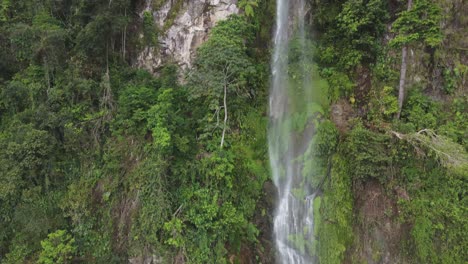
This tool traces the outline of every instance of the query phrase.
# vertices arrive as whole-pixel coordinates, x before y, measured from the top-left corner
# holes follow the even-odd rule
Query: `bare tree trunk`
[[[224,88],[224,100],[223,98],[224,106],[224,123],[220,148],[223,148],[224,141],[226,128],[227,124],[228,115],[227,102],[227,86],[225,83]]]
[[[127,28],[127,24],[125,24],[124,28],[123,43],[123,60],[125,61],[126,46],[126,42]],[[125,19],[127,19],[127,11],[125,7]]]
[[[406,79],[407,63],[407,56],[408,46],[404,45],[402,49],[402,59],[400,71],[399,93],[398,100],[398,111],[396,117],[398,119],[400,119],[403,103],[405,95],[405,83]],[[410,11],[412,7],[412,0],[408,0],[408,3],[407,10]]]
[[[398,101],[398,110],[396,118],[400,119],[403,104],[405,92],[406,71],[407,69],[407,51],[408,47],[405,45],[402,49],[402,60],[400,72],[399,92]]]
[[[47,90],[47,94],[48,96],[51,88],[50,76],[49,71],[49,67],[47,57],[48,56],[44,56],[43,59],[45,71],[45,76],[47,84],[48,89]]]

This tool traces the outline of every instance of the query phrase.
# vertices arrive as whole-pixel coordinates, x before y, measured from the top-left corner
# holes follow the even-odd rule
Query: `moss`
[[[339,153],[333,159],[333,166],[330,179],[325,186],[323,196],[320,201],[319,220],[316,224],[316,229],[318,232],[318,239],[320,242],[318,245],[318,256],[320,263],[334,264],[342,263],[346,250],[353,241],[352,220],[353,199],[349,174],[350,169],[346,157]]]
[[[158,10],[159,9],[163,6],[165,2],[168,2],[165,0],[152,0],[152,6],[154,10]]]
[[[163,28],[163,32],[165,32],[173,25],[176,18],[179,13],[180,12],[184,2],[184,0],[175,0],[175,1],[172,6],[165,21]]]

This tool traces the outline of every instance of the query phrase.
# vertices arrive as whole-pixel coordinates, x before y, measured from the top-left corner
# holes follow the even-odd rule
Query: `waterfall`
[[[306,32],[304,23],[305,11],[305,0],[277,0],[276,27],[274,37],[274,51],[271,62],[272,75],[269,100],[269,119],[268,138],[270,162],[273,180],[278,190],[278,198],[274,221],[274,238],[277,250],[277,263],[297,264],[314,263],[313,248],[316,243],[313,236],[313,209],[314,191],[307,179],[301,174],[305,162],[303,157],[310,143],[314,128],[307,116],[312,94],[310,90],[311,85],[310,62],[306,53]],[[296,48],[295,62],[299,71],[291,78],[291,67],[290,44],[294,38],[299,49],[299,55]],[[294,129],[294,119],[300,119],[302,113],[306,113],[306,126],[299,132]]]

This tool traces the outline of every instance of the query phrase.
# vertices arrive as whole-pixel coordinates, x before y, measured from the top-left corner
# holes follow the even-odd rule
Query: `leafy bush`
[[[339,13],[328,26],[324,39],[327,44],[319,53],[321,62],[327,66],[336,65],[340,70],[348,72],[352,70],[361,63],[366,65],[374,62],[381,51],[380,38],[383,34],[385,30],[385,24],[389,17],[385,2],[380,0],[350,0],[344,2]]]
[[[143,41],[145,46],[152,47],[158,44],[158,29],[156,28],[152,13],[153,12],[145,11],[143,14]]]
[[[409,93],[406,105],[403,109],[402,113],[402,117],[409,123],[413,124],[416,130],[427,129],[433,129],[437,127],[438,121],[437,117],[439,105],[428,97],[422,94],[420,90],[416,89],[412,89]]]
[[[391,41],[390,45],[397,46],[414,43],[420,43],[431,47],[435,47],[441,43],[443,39],[443,36],[441,31],[440,24],[442,18],[441,9],[436,2],[429,0],[415,0],[413,7],[409,10],[404,11],[400,13],[398,18],[393,24],[392,30],[399,34]]]
[[[43,264],[67,263],[71,263],[71,260],[76,251],[75,240],[64,230],[57,230],[57,231],[48,235],[47,239],[41,241],[42,250],[39,257],[38,263]]]
[[[353,165],[353,170],[349,171],[349,173],[354,180],[365,180],[368,178],[375,178],[382,182],[387,180],[389,165],[392,159],[392,157],[388,155],[389,151],[388,149],[389,137],[385,135],[371,131],[363,127],[362,124],[358,123],[349,134],[349,135],[345,143],[345,150],[346,156]]]
[[[378,91],[373,91],[374,93],[369,104],[370,108],[369,114],[369,118],[376,122],[387,121],[387,122],[392,120],[394,114],[398,112],[398,103],[397,98],[394,94],[394,89],[388,86],[384,86],[383,89],[375,89]]]

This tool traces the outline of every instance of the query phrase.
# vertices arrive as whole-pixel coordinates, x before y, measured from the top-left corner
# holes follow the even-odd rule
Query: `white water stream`
[[[268,131],[268,138],[270,161],[274,182],[278,189],[278,200],[274,220],[274,237],[277,249],[277,263],[286,264],[310,264],[315,262],[310,249],[315,242],[313,235],[313,189],[302,174],[302,169],[306,161],[301,158],[309,145],[314,128],[309,124],[301,133],[295,133],[291,119],[294,114],[304,110],[297,107],[306,107],[311,100],[311,94],[309,90],[311,86],[311,76],[306,67],[305,45],[306,39],[304,20],[305,12],[304,0],[277,0],[277,9],[276,26],[274,38],[274,52],[271,63],[272,75],[269,100],[269,113],[270,121]],[[293,37],[297,40],[295,45],[299,46],[300,52],[304,52],[297,63],[304,65],[302,72],[293,78],[303,78],[299,81],[291,82],[290,55],[290,49],[289,45]],[[293,84],[300,87],[292,87]]]

